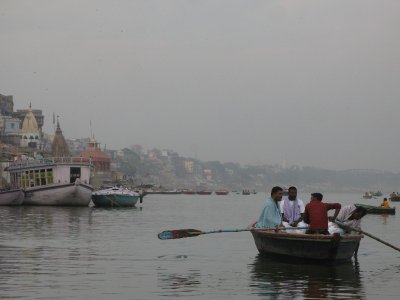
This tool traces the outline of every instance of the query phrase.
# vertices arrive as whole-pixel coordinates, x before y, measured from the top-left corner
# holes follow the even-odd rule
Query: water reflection
[[[382,224],[386,225],[388,221],[388,217],[390,217],[386,214],[382,214],[381,216],[382,220]]]
[[[351,261],[338,265],[321,265],[315,264],[297,263],[293,261],[279,261],[260,256],[257,256],[252,264],[249,265],[251,276],[251,281],[250,286],[254,289],[254,293],[274,299],[322,299],[334,297],[336,299],[365,299],[365,294],[361,282],[358,261]]]
[[[160,269],[158,272],[158,285],[164,292],[164,296],[178,296],[184,293],[188,293],[192,294],[201,283],[200,280],[201,274],[199,270],[189,270],[183,273],[175,273],[177,272],[172,273],[167,270]]]

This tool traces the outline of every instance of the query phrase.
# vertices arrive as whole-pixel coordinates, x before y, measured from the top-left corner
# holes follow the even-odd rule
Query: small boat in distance
[[[215,191],[215,194],[218,195],[228,195],[229,193],[229,191],[224,189],[220,190]]]
[[[286,197],[289,195],[289,191],[288,188],[284,187],[283,188],[283,196]]]
[[[131,207],[135,206],[137,202],[140,198],[140,194],[130,190],[126,188],[120,187],[115,186],[115,187],[108,188],[94,192],[92,194],[92,200],[95,206],[100,207]]]
[[[380,197],[384,194],[379,190],[378,191],[372,192],[370,192],[373,197]]]
[[[182,192],[182,194],[189,195],[194,195],[197,193],[193,190],[189,189],[183,189]]]
[[[365,192],[365,194],[361,197],[364,199],[370,199],[374,196],[371,195],[373,194],[369,192]]]
[[[395,214],[395,207],[393,207],[385,208],[380,206],[376,206],[361,204],[355,204],[356,207],[364,207],[367,211],[368,214]]]
[[[250,195],[251,193],[249,192],[251,191],[246,189],[242,191],[242,195]]]
[[[21,189],[15,189],[9,190],[3,189],[5,190],[0,190],[0,206],[9,206],[20,205],[23,203],[24,197],[24,191]]]
[[[309,260],[322,261],[342,261],[351,259],[363,235],[359,234],[331,235],[309,234],[290,233],[276,232],[270,229],[252,229],[251,232],[255,241],[256,247],[261,255],[281,257],[292,257]]]
[[[389,199],[392,201],[400,201],[400,194],[398,193],[393,193],[395,192],[391,193]]]
[[[212,193],[212,191],[203,190],[195,192],[199,195],[211,195]]]

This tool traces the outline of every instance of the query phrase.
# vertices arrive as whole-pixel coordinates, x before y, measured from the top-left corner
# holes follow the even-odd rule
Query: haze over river
[[[244,196],[231,193],[227,196],[147,195],[141,208],[119,209],[44,207],[0,207],[0,299],[170,299],[178,297],[185,299],[316,299],[324,298],[345,299],[398,299],[400,276],[400,253],[368,237],[361,241],[358,259],[339,265],[307,265],[284,261],[278,261],[260,257],[249,232],[212,234],[182,239],[162,241],[157,238],[157,232],[168,229],[192,228],[204,230],[244,228],[258,217],[267,194]],[[399,247],[400,216],[367,215],[363,220],[363,229]],[[325,194],[323,200],[327,202],[379,204],[381,199],[361,200],[361,194]],[[308,204],[309,194],[299,193],[300,197]],[[389,204],[400,207],[400,202]]]

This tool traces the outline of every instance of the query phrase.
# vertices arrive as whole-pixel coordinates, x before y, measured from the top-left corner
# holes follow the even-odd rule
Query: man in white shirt
[[[304,202],[300,199],[297,198],[297,188],[293,186],[288,189],[288,196],[283,199],[280,203],[280,208],[282,215],[282,222],[285,227],[307,227],[307,224],[303,222],[304,213],[305,209]]]

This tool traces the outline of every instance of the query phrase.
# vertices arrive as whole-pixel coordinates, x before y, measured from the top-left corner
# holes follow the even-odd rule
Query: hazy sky
[[[385,169],[400,172],[400,0],[300,0],[152,1],[112,1],[0,0],[0,93],[14,96],[15,109],[27,108],[31,101],[33,108],[42,109],[45,116],[45,131],[51,133],[53,112],[61,116],[60,120],[65,137],[89,137],[91,119],[97,140],[111,149],[137,144],[149,147],[173,149],[182,155],[207,160],[234,161],[246,164],[279,163],[285,160],[290,164],[338,169],[363,168]]]

